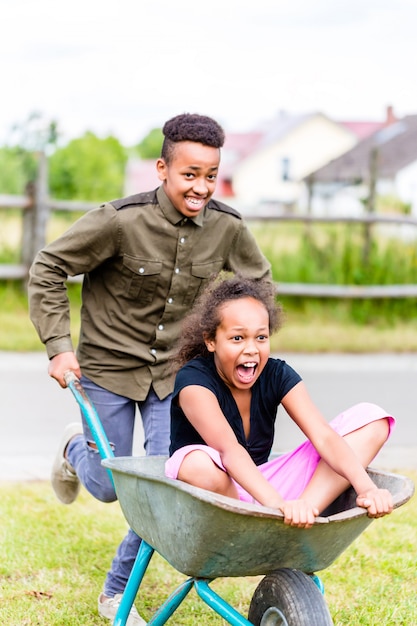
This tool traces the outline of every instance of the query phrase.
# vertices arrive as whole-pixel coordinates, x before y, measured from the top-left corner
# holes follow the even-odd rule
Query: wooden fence
[[[38,181],[29,191],[27,196],[0,195],[0,210],[15,208],[23,212],[22,227],[21,263],[15,265],[9,264],[0,264],[0,280],[27,280],[28,270],[37,252],[45,245],[47,224],[52,211],[68,211],[85,212],[94,208],[96,204],[72,201],[58,201],[48,198],[46,158],[40,157]],[[351,298],[355,299],[372,298],[417,298],[417,284],[399,285],[374,285],[370,286],[293,283],[280,282],[277,286],[277,291],[282,295],[336,298]],[[409,216],[393,215],[381,215],[371,213],[358,217],[324,216],[279,214],[274,216],[257,214],[245,215],[246,221],[280,221],[310,223],[361,223],[370,227],[376,223],[405,224],[417,228],[417,219]]]

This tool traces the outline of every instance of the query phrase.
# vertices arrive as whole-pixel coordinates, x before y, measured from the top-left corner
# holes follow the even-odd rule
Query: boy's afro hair
[[[191,141],[200,143],[204,145],[216,148],[220,148],[224,145],[225,133],[221,126],[213,119],[207,116],[197,114],[183,113],[167,121],[163,127],[163,132],[165,139],[171,142]]]

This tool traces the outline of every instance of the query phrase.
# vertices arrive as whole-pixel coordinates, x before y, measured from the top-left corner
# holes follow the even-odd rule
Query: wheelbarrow
[[[122,511],[133,531],[143,539],[114,622],[114,626],[124,626],[154,551],[158,553],[173,567],[188,578],[178,586],[156,612],[148,623],[157,626],[165,624],[193,588],[206,604],[233,626],[329,626],[333,624],[324,596],[323,585],[316,573],[328,567],[372,522],[365,509],[356,506],[354,489],[350,488],[328,507],[308,530],[285,525],[282,514],[276,510],[226,497],[166,477],[164,471],[165,457],[115,457],[94,407],[76,376],[68,371],[65,381],[78,402],[92,433],[106,468],[113,482]],[[247,619],[212,589],[209,584],[217,577],[263,576],[252,597]],[[379,487],[387,488],[392,494],[395,509],[407,502],[414,494],[414,483],[405,476],[368,468],[368,473]]]

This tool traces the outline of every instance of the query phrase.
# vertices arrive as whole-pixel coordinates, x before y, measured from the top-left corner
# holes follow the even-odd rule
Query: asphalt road
[[[380,405],[397,418],[397,427],[391,439],[374,462],[374,466],[392,470],[417,469],[417,429],[416,422],[417,354],[395,355],[281,355],[301,374],[315,402],[329,420],[342,410],[358,402],[369,401]],[[64,426],[69,422],[79,419],[78,407],[70,391],[61,389],[47,374],[47,356],[43,353],[31,353],[21,354],[0,352],[0,481],[44,480],[49,478],[52,461]],[[280,452],[290,449],[302,440],[302,436],[283,410],[279,410],[277,424],[277,430],[274,451]],[[143,454],[141,421],[137,419],[138,427],[135,436],[134,454]]]

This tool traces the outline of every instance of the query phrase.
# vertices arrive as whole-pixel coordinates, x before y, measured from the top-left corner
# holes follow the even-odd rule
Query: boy
[[[256,279],[271,278],[270,267],[238,213],[224,204],[211,199],[215,189],[224,132],[217,122],[208,117],[195,114],[182,114],[168,121],[163,127],[164,141],[156,166],[161,185],[158,189],[105,204],[83,216],[62,236],[39,252],[31,268],[29,286],[30,315],[50,359],[49,374],[65,388],[64,373],[71,369],[78,376],[97,409],[105,431],[117,456],[131,456],[136,403],[142,416],[146,455],[164,455],[168,453],[170,404],[173,382],[169,360],[180,332],[181,322],[210,278],[222,270],[238,271]],[[52,484],[58,498],[67,505],[76,499],[81,483],[97,498],[105,502],[114,501],[116,497],[87,425],[69,424],[64,433],[52,471]],[[98,601],[99,613],[113,621],[141,540],[130,530],[118,550]],[[67,276],[84,274],[80,339],[76,355],[73,350],[69,327],[69,311],[65,284]],[[141,624],[142,620],[133,608],[128,625]]]

